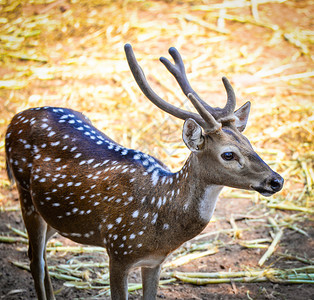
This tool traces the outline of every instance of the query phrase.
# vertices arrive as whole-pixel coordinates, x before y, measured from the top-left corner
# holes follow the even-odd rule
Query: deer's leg
[[[110,267],[109,265],[110,273],[110,281],[111,299],[114,300],[127,300],[128,298],[128,280],[127,282],[128,272],[130,270],[117,261],[111,258],[110,259]]]
[[[142,267],[141,270],[142,274],[143,292],[143,300],[149,300],[156,299],[160,273],[161,267],[160,265],[157,266],[152,268],[146,267]]]
[[[50,237],[52,237],[55,233],[56,232],[53,228],[48,225],[47,227],[46,234],[45,248],[44,252],[45,270],[45,277],[44,282],[46,294],[47,299],[51,300],[55,299],[52,286],[48,269],[48,266],[46,258],[46,245]]]
[[[47,228],[47,224],[35,209],[32,202],[31,196],[29,191],[25,190],[18,186],[19,191],[23,217],[26,228],[28,233],[29,243],[29,248],[28,253],[30,261],[30,267],[32,275],[34,280],[37,296],[39,300],[50,300],[55,298],[47,298],[44,281],[45,281],[45,259],[44,261],[45,253],[46,236]]]

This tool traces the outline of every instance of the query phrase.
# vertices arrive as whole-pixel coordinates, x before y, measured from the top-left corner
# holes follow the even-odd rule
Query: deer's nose
[[[284,180],[280,175],[276,174],[277,176],[271,179],[270,181],[270,185],[271,189],[275,192],[277,192],[281,190],[283,186]]]

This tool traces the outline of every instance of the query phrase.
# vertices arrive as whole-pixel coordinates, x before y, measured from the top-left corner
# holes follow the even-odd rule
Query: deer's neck
[[[206,174],[200,174],[198,167],[198,158],[192,153],[189,157],[182,169],[178,172],[179,176],[178,184],[182,187],[182,193],[175,199],[177,203],[181,203],[183,206],[183,211],[191,215],[192,219],[201,223],[207,224],[213,214],[219,194],[224,186],[215,185],[208,182],[204,176]]]
[[[211,184],[204,180],[204,174],[198,174],[197,161],[197,157],[191,154],[182,169],[176,173],[169,173],[163,184],[159,181],[156,189],[154,189],[154,198],[155,203],[163,203],[163,198],[167,204],[165,207],[159,205],[158,215],[158,219],[164,227],[169,225],[172,229],[170,234],[174,235],[172,238],[178,241],[178,245],[200,233],[208,223],[214,211],[218,196],[223,187]]]

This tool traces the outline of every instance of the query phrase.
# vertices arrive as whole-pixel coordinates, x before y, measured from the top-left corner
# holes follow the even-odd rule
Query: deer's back
[[[143,218],[150,222],[154,219],[154,214],[147,214],[148,209],[144,202],[149,199],[149,186],[156,188],[160,183],[172,182],[168,176],[172,174],[153,157],[135,150],[128,149],[116,143],[91,125],[90,121],[80,113],[69,109],[45,107],[27,110],[15,116],[9,126],[6,137],[6,144],[7,162],[19,186],[31,193],[34,207],[47,222],[62,234],[74,240],[79,239],[82,244],[82,237],[87,244],[103,245],[107,242],[98,237],[115,238],[115,234],[108,235],[114,226],[124,222],[129,226],[136,223],[137,216]],[[89,216],[89,231],[84,233],[78,224],[86,224],[86,216]]]

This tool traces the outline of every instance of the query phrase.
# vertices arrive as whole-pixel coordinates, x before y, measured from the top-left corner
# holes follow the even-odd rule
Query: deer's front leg
[[[160,265],[157,266],[152,268],[146,267],[142,267],[141,271],[142,273],[143,293],[143,299],[146,300],[156,299],[160,273],[161,267]]]
[[[111,299],[114,300],[127,300],[128,298],[128,282],[127,280],[129,268],[128,268],[119,262],[111,258],[110,257],[110,262],[109,266],[110,272],[110,281]]]

